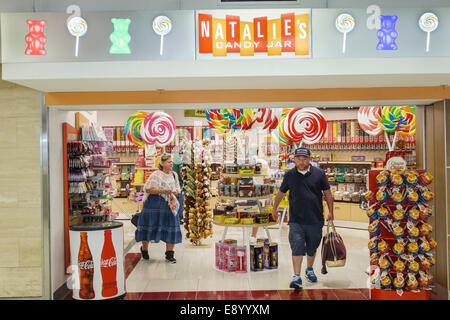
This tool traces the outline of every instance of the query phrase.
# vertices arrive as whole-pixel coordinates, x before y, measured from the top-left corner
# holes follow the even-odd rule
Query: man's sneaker
[[[300,277],[294,277],[293,281],[291,282],[289,287],[294,289],[297,290],[301,290],[302,288],[302,281]]]
[[[306,271],[306,278],[309,280],[307,281],[313,282],[317,282],[317,278],[312,268],[307,268]]]

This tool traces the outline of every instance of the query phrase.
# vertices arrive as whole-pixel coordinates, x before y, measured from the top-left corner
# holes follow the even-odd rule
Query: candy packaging
[[[390,266],[390,262],[389,261],[386,257],[385,255],[384,255],[379,258],[378,265],[380,268],[380,269],[389,271]]]
[[[408,264],[408,272],[411,273],[416,273],[418,272],[420,268],[420,264],[418,262],[414,260],[415,261],[410,261]]]
[[[403,200],[403,195],[399,188],[394,188],[392,191],[392,196],[391,194],[392,201],[396,204],[401,204]]]
[[[376,177],[376,183],[380,186],[385,186],[387,185],[389,180],[388,179],[388,175],[385,171],[381,171]]]
[[[392,173],[390,177],[390,180],[393,187],[398,187],[402,186],[404,181],[403,182],[403,177],[398,173]]]
[[[389,247],[386,241],[382,240],[381,239],[378,243],[378,252],[383,253],[387,252],[389,249]]]
[[[412,254],[417,254],[419,250],[419,248],[416,242],[414,241],[412,241],[408,243],[407,247],[407,251]]]
[[[405,269],[405,264],[402,260],[398,259],[394,262],[393,266],[393,270],[397,272],[403,272]]]
[[[368,247],[371,252],[376,252],[374,253],[378,252],[378,243],[377,238],[373,238],[372,240],[371,238],[368,244]]]
[[[379,203],[383,203],[386,202],[387,199],[387,195],[386,191],[384,187],[381,187],[376,193],[376,199]]]
[[[419,236],[419,230],[412,222],[408,222],[406,226],[407,232],[408,237],[410,240],[415,239]]]
[[[403,254],[405,249],[403,244],[402,241],[399,241],[395,243],[393,247],[393,251],[396,255],[400,255],[399,256]]]
[[[432,209],[422,204],[420,204],[418,205],[420,218],[421,219],[425,221],[428,218],[432,216]]]
[[[434,238],[430,238],[428,241],[428,242],[430,246],[431,251],[433,249],[437,246],[437,243],[435,239]]]
[[[408,203],[412,204],[416,204],[419,200],[419,196],[417,192],[412,189],[408,189],[407,192],[407,197]]]
[[[397,272],[397,274],[393,282],[394,287],[398,290],[402,290],[404,287],[405,283],[405,279],[403,274],[399,272]]]
[[[392,283],[391,277],[387,271],[384,271],[381,273],[380,280],[382,288],[386,289],[387,290],[391,289]]]
[[[429,260],[423,255],[419,255],[420,265],[420,270],[421,270],[425,271],[430,269],[431,268],[431,264]]]
[[[370,202],[372,202],[376,200],[375,193],[370,190],[368,191],[364,194],[365,199]]]
[[[409,221],[413,221],[414,222],[418,220],[420,216],[420,211],[418,209],[414,208],[408,211],[408,219]]]
[[[431,267],[435,265],[435,258],[432,254],[428,253],[428,257],[427,258],[429,262]]]
[[[416,174],[410,173],[406,175],[405,182],[407,186],[411,187],[415,187],[417,185],[418,181],[418,176]]]
[[[408,274],[406,285],[407,289],[412,291],[417,289],[419,285],[419,284],[414,274]]]
[[[404,230],[401,226],[399,222],[395,222],[393,223],[392,224],[392,228],[394,236],[398,239],[398,238],[402,238],[404,234]]]
[[[423,202],[428,202],[433,200],[434,198],[434,193],[427,188],[426,187],[422,187],[418,190],[420,190],[420,201]]]
[[[395,210],[393,212],[392,216],[394,220],[398,222],[403,220],[404,216],[404,212],[401,206],[397,206]]]
[[[378,217],[381,219],[386,220],[388,218],[389,214],[389,210],[385,207],[380,207],[378,210]]]
[[[419,252],[423,254],[426,253],[428,253],[431,249],[431,248],[427,240],[423,237],[421,237],[421,241],[419,247]]]
[[[432,225],[428,223],[424,222],[420,225],[419,232],[420,230],[420,236],[428,236],[432,231]]]
[[[367,216],[371,219],[377,219],[378,217],[378,212],[375,208],[371,207],[372,208],[368,208],[366,211]]]
[[[427,172],[425,172],[419,176],[419,183],[423,186],[429,185],[433,180],[433,175]]]
[[[368,228],[369,234],[373,236],[378,236],[380,233],[380,229],[378,225],[379,224],[379,220],[374,220],[373,222],[369,224]]]
[[[377,253],[371,253],[370,256],[370,265],[372,265],[377,266],[379,261],[379,257]]]

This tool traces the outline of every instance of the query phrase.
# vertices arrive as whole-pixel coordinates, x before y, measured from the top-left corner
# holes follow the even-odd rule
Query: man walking
[[[317,278],[314,273],[313,266],[317,249],[319,247],[322,237],[322,230],[324,223],[322,196],[324,196],[329,210],[328,220],[334,220],[333,211],[333,199],[325,172],[321,169],[310,165],[310,150],[303,147],[295,149],[294,160],[296,167],[286,172],[279,191],[275,198],[272,215],[276,222],[278,218],[278,207],[288,190],[289,192],[289,239],[292,255],[294,274],[293,280],[290,284],[290,288],[298,289],[302,289],[302,281],[300,276],[303,259],[306,253],[307,259],[306,278],[311,282],[317,282]]]

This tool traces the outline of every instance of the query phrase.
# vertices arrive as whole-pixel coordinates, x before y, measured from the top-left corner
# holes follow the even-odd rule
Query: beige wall
[[[39,92],[0,80],[0,298],[11,297],[42,297],[42,277],[41,214],[40,159],[40,99]]]

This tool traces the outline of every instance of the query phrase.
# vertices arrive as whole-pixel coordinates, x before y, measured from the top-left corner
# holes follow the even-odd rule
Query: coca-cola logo
[[[94,268],[94,264],[93,260],[87,260],[85,261],[79,261],[78,263],[79,269],[84,270],[92,269]]]
[[[108,259],[101,259],[101,267],[111,267],[117,265],[117,259],[116,257],[112,257]]]

